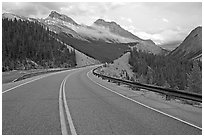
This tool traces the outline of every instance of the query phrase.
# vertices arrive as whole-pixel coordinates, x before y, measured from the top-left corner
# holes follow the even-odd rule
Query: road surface
[[[94,68],[93,66],[84,68],[54,73],[41,76],[33,77],[15,84],[9,84],[1,86],[3,90],[2,97],[2,135],[11,134],[19,135],[26,134],[38,134],[42,135],[67,134],[80,134],[85,135],[85,134],[120,135],[132,134],[137,135],[143,135],[148,134],[152,135],[157,134],[167,135],[178,134],[180,135],[185,134],[189,135],[192,134],[202,134],[202,129],[198,127],[190,125],[148,108],[141,105],[121,96],[94,82],[93,75],[89,71]]]

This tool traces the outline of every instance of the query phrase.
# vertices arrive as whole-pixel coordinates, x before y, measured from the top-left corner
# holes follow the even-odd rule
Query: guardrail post
[[[166,95],[166,100],[168,101],[172,100],[171,99],[170,95]]]
[[[117,85],[120,86],[120,82],[117,82]]]

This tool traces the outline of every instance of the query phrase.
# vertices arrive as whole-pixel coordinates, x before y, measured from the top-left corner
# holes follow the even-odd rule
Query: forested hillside
[[[129,63],[132,67],[132,69],[135,74],[135,78],[131,78],[131,80],[137,79],[135,80],[137,80],[142,83],[153,84],[170,88],[178,89],[183,90],[187,90],[192,92],[201,93],[202,91],[202,63],[199,61],[194,61],[174,59],[170,58],[167,56],[155,55],[138,51],[136,50],[138,49],[134,48],[133,49],[130,56]]]
[[[35,22],[33,22],[18,20],[14,19],[14,20],[3,19],[2,22],[2,70],[5,71],[17,69],[21,69],[42,68],[65,67],[71,67],[76,65],[75,55],[75,51],[74,50],[70,50],[64,45],[60,43],[50,36],[54,33]]]
[[[91,57],[102,62],[112,62],[116,59],[122,55],[131,48],[128,46],[134,43],[109,43],[102,41],[96,41],[89,39],[89,41],[85,41],[74,38],[71,34],[69,35],[68,35],[65,33],[61,33],[58,35],[56,34],[58,38],[59,39],[65,43],[69,45],[87,55],[90,57]]]

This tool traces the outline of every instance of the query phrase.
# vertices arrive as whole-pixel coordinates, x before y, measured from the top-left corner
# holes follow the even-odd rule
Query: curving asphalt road
[[[94,76],[90,74],[87,78],[88,72],[95,67],[95,66],[60,72],[33,78],[21,82],[20,86],[11,84],[2,86],[3,91],[2,96],[2,135],[13,134],[17,135],[28,134],[38,134],[42,135],[57,134],[101,134],[105,135],[118,134],[123,135],[128,134],[141,135],[150,134],[152,135],[157,134],[168,135],[177,134],[181,135],[185,134],[189,135],[194,134],[202,134],[202,129],[200,129],[150,109],[116,94],[97,84],[91,80]]]

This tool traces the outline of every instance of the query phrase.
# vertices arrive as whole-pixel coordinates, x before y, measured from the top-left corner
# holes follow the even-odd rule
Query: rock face
[[[75,51],[76,61],[76,67],[80,67],[90,65],[97,64],[101,63],[99,61],[92,58],[77,50],[72,47],[71,46],[64,43],[58,39],[55,39],[62,44],[63,44],[70,50],[74,50]]]
[[[67,45],[71,45],[82,52],[87,54],[90,55],[95,58],[95,52],[93,55],[93,51],[96,52],[96,50],[100,50],[101,54],[100,56],[105,56],[102,58],[107,58],[107,56],[111,56],[112,55],[105,55],[107,49],[113,51],[116,56],[115,52],[121,52],[116,55],[121,55],[124,51],[125,46],[125,50],[131,49],[131,47],[136,47],[138,50],[148,52],[155,54],[163,54],[164,50],[160,47],[155,44],[152,40],[144,40],[136,36],[130,32],[122,28],[120,25],[115,22],[108,22],[102,19],[99,19],[94,22],[93,25],[89,26],[83,25],[77,23],[71,18],[66,15],[62,14],[59,13],[55,11],[51,11],[48,17],[43,19],[35,19],[35,22],[36,21],[57,34],[62,35],[66,34],[68,41]],[[31,18],[24,17],[9,13],[6,17],[9,18],[11,17],[14,18],[26,20],[31,20]],[[120,44],[125,45],[122,48],[117,45],[122,45]],[[79,49],[79,43],[81,43],[80,46],[81,46]],[[84,46],[84,45],[86,44],[86,50]],[[75,41],[71,43],[70,41]],[[109,60],[109,57],[108,58],[107,60]],[[103,46],[106,45],[108,46]]]
[[[70,34],[75,38],[86,41],[100,41],[110,43],[131,43],[135,42],[140,44],[133,45],[139,50],[156,54],[163,54],[165,51],[154,43],[152,40],[144,40],[136,36],[128,31],[124,29],[118,24],[115,22],[107,22],[103,19],[99,19],[94,22],[92,26],[81,25],[77,24],[74,20],[67,16],[62,14],[57,13],[56,11],[52,11],[48,17],[42,21],[45,25],[49,26],[50,29],[53,30],[58,33],[63,32]]]
[[[190,32],[190,33],[184,40],[176,49],[169,53],[169,56],[174,57],[176,57],[184,59],[197,59],[201,57],[202,53],[202,26],[201,28],[200,26],[196,28]]]
[[[110,43],[123,43],[134,42],[135,40],[128,38],[122,37],[124,36],[117,35],[109,31],[110,30],[106,28],[102,28],[98,26],[91,26],[81,25],[77,24],[74,20],[67,16],[62,14],[57,13],[56,11],[52,11],[47,18],[41,20],[42,23],[48,26],[49,26],[50,29],[53,30],[58,33],[63,32],[69,34],[70,34],[75,38],[87,41],[93,40],[94,41],[102,41]]]
[[[64,21],[68,22],[74,25],[78,25],[74,20],[67,16],[63,14],[60,14],[55,11],[51,11],[51,13],[49,15],[50,18],[56,18],[61,20]]]
[[[160,47],[155,44],[152,40],[144,40],[136,36],[130,32],[124,29],[118,24],[117,23],[112,21],[113,22],[106,22],[106,21],[102,19],[99,19],[94,22],[93,26],[99,26],[104,28],[108,30],[112,33],[119,36],[130,39],[135,40],[133,41],[138,43],[133,46],[135,47],[139,50],[152,53],[157,54],[166,54],[166,51],[164,50]]]
[[[127,62],[129,62],[130,52],[128,52],[126,53],[122,56],[119,58],[115,60],[114,60],[113,64],[109,64],[105,67],[102,68],[102,73],[108,76],[124,79],[126,79],[126,80],[131,78],[131,76],[132,78],[134,73],[132,71],[130,64]]]
[[[106,21],[102,19],[99,19],[95,21],[94,24],[95,25],[102,26],[110,30],[110,32],[115,33],[113,34],[119,35],[123,37],[132,39],[137,40],[143,40],[138,37],[134,35],[128,31],[124,29],[119,25],[115,22],[111,21],[113,22],[106,22]]]

